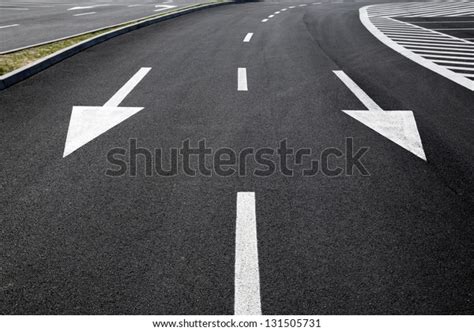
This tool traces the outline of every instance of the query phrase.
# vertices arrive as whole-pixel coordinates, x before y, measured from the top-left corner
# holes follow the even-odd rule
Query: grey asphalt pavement
[[[161,1],[145,0],[84,1],[56,0],[52,1],[36,0],[25,1],[9,0],[1,0],[0,5],[0,53],[77,34],[133,20],[204,1],[192,0],[165,0]]]
[[[255,192],[261,308],[264,314],[473,314],[474,231],[473,114],[473,92],[407,59],[378,41],[360,22],[358,8],[369,3],[326,3],[299,7],[303,2],[269,2],[227,5],[187,15],[120,36],[82,52],[0,93],[1,223],[0,313],[12,314],[233,314],[235,289],[236,192]],[[147,176],[140,158],[137,175],[107,176],[107,153],[115,147],[130,151],[130,139],[136,139],[141,148],[171,150],[189,139],[194,147],[203,138],[211,149],[277,148],[280,141],[286,139],[290,148],[309,148],[318,155],[327,147],[346,151],[348,139],[352,139],[354,149],[369,148],[362,160],[368,175],[356,171],[351,175],[286,176],[279,171],[268,177],[203,175]],[[63,152],[73,106],[102,106],[142,67],[152,68],[120,105],[145,108],[64,158]],[[341,69],[384,110],[413,110],[426,157],[426,162],[341,111],[367,109],[332,71]],[[246,68],[248,91],[238,91],[237,68]],[[330,167],[344,166],[344,160],[331,160]],[[254,33],[249,43],[242,42],[247,33]]]

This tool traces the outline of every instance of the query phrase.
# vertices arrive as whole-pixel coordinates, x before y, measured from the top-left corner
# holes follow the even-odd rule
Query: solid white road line
[[[247,80],[247,72],[246,68],[238,68],[238,91],[248,91]]]
[[[125,98],[138,84],[148,73],[152,68],[148,67],[143,67],[138,70],[129,80],[129,81],[118,90],[104,105],[104,107],[118,107],[119,105]]]
[[[355,82],[342,71],[334,71],[334,72],[337,76],[349,89],[366,107],[368,110],[383,111],[383,109],[376,104]]]
[[[85,12],[87,13],[83,13],[72,15],[75,16],[77,16],[75,17],[80,16],[89,15],[96,14],[96,12]]]
[[[21,8],[9,7],[11,8],[6,7],[2,7],[1,10],[13,10],[22,11],[26,11],[30,9],[28,8]]]
[[[6,28],[19,26],[19,24],[10,24],[12,25],[0,26],[0,29],[2,29]]]
[[[167,5],[161,4],[163,5],[155,5],[155,8],[159,8],[154,10],[156,12],[157,12],[169,9],[175,8],[177,6],[173,5]]]
[[[247,33],[244,39],[243,38],[243,42],[250,42],[251,39],[253,35],[253,33]]]
[[[234,315],[261,315],[260,284],[258,256],[257,228],[256,221],[255,192],[237,192],[236,221],[235,264],[235,285]]]

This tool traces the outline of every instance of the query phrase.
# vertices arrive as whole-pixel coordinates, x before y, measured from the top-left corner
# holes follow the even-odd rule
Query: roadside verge
[[[21,81],[55,64],[88,48],[120,35],[157,23],[204,9],[232,3],[232,1],[212,1],[177,9],[173,11],[150,16],[97,30],[73,36],[71,38],[58,40],[51,43],[39,45],[29,48],[6,54],[0,54],[0,61],[2,57],[15,60],[17,58],[28,56],[35,58],[32,62],[18,68],[13,67],[12,71],[7,72],[0,76],[0,91]],[[4,71],[10,69],[6,68]]]

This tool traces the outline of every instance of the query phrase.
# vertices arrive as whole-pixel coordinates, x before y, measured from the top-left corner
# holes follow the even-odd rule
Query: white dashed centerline
[[[258,256],[257,228],[256,219],[255,192],[237,192],[236,219],[235,263],[235,270],[234,315],[261,315],[260,282]]]
[[[0,29],[8,28],[13,27],[19,26],[19,24],[12,24],[10,25],[0,26]]]
[[[73,15],[73,16],[77,17],[78,16],[82,16],[96,14],[96,12],[87,12],[85,13],[81,13]]]
[[[251,39],[253,35],[253,33],[247,33],[244,39],[243,38],[243,42],[250,42]]]
[[[246,68],[238,68],[238,91],[248,91],[247,80],[247,72]]]
[[[262,19],[261,23],[262,22],[265,23],[266,21],[267,23],[268,19]]]

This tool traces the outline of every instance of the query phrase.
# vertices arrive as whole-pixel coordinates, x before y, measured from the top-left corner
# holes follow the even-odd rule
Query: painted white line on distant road
[[[10,8],[6,7],[1,7],[3,8],[0,8],[2,10],[11,10],[26,11],[30,9],[28,8],[24,8],[8,7]]]
[[[306,4],[300,4],[299,7],[301,7],[308,6]]]
[[[295,8],[295,6],[289,6],[289,9],[291,9]]]
[[[276,15],[280,13],[280,11],[276,11],[274,14]]]
[[[264,22],[264,23],[268,21],[268,19],[262,19],[261,23],[262,22]]]
[[[267,17],[272,18],[274,17],[274,15],[270,15]]]
[[[383,109],[376,104],[375,101],[370,98],[355,82],[342,71],[334,71],[334,72],[337,76],[366,107],[369,110],[379,111],[383,111]]]
[[[244,39],[243,42],[250,42],[251,39],[253,35],[253,33],[247,33],[247,34]]]
[[[282,11],[282,12],[287,10],[287,8],[284,8],[280,10]]]
[[[173,5],[166,5],[162,4],[164,5],[155,5],[155,8],[159,8],[154,10],[156,12],[157,12],[169,9],[175,8],[177,6]]]
[[[238,68],[238,91],[248,91],[247,80],[247,69],[245,68]]]
[[[97,4],[99,5],[82,6],[70,7],[72,8],[67,9],[68,11],[81,10],[86,9],[90,9],[98,7],[111,6],[108,4]]]
[[[96,12],[85,12],[87,13],[83,13],[72,15],[75,16],[77,16],[75,17],[80,16],[89,15],[96,14]]]
[[[256,219],[255,192],[237,192],[236,220],[235,265],[235,272],[234,315],[261,315],[260,282],[259,272],[258,253],[257,228]]]
[[[19,26],[19,24],[10,24],[12,25],[0,26],[0,29],[8,28],[13,27]]]

